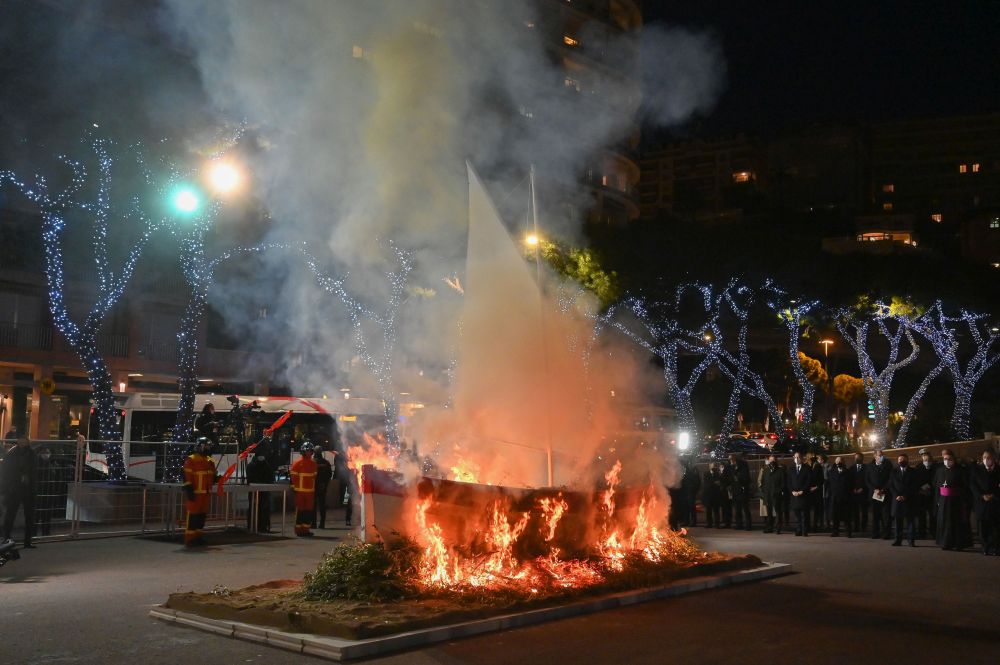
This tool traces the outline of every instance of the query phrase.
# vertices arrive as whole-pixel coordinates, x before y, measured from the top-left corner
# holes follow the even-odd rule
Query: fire
[[[547,590],[587,587],[602,583],[612,574],[623,571],[632,559],[654,563],[691,560],[701,555],[682,535],[656,523],[657,498],[652,485],[644,491],[632,521],[632,510],[615,510],[622,466],[618,461],[604,477],[608,487],[594,496],[597,511],[591,507],[579,515],[594,515],[600,535],[589,549],[590,555],[564,559],[562,548],[556,544],[558,527],[575,510],[562,493],[538,499],[526,511],[515,509],[516,501],[508,497],[491,500],[486,515],[471,544],[464,546],[449,544],[446,530],[430,514],[436,506],[432,495],[415,502],[416,538],[423,552],[419,566],[420,582],[426,586],[459,590],[466,588],[506,589],[523,593],[537,594]],[[450,507],[443,504],[437,507],[443,517],[449,514]],[[563,538],[573,533],[571,525]]]
[[[451,468],[452,479],[458,482],[477,483],[480,469],[479,465],[460,457]]]
[[[358,486],[362,487],[361,470],[364,465],[371,465],[378,469],[385,470],[397,470],[397,455],[390,451],[383,435],[379,434],[375,436],[363,432],[361,445],[348,445],[347,450],[347,467],[354,472],[357,478]]]
[[[562,492],[555,498],[542,498],[539,502],[539,506],[542,511],[543,517],[545,521],[545,534],[544,539],[547,543],[554,539],[556,528],[562,516],[568,508],[568,504],[562,497]]]

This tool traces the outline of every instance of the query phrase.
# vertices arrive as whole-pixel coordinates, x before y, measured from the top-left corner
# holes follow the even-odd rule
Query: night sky
[[[703,135],[740,131],[767,133],[825,121],[870,121],[888,118],[988,112],[1000,110],[1000,2],[867,0],[850,2],[700,0],[696,2],[645,0],[643,8],[647,23],[660,22],[713,32],[723,45],[728,69],[726,89],[713,113],[673,132]]]

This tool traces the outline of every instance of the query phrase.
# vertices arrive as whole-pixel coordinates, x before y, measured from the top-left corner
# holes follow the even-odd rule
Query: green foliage
[[[602,306],[606,306],[615,301],[621,294],[617,273],[603,268],[597,255],[591,248],[566,248],[552,241],[540,240],[539,250],[542,257],[557,273],[575,281],[598,298]]]
[[[314,573],[307,573],[304,578],[303,589],[305,597],[311,600],[331,600],[339,598],[372,602],[394,600],[410,595],[413,591],[420,551],[412,540],[402,539],[393,544],[352,542],[342,544],[325,555]]]

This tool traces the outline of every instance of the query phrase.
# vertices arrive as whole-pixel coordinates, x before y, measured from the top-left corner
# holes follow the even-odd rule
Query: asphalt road
[[[924,541],[919,548],[892,547],[884,540],[782,536],[695,528],[694,534],[706,548],[757,554],[765,559],[793,563],[796,573],[780,579],[645,604],[506,632],[461,640],[368,662],[400,664],[615,663],[843,663],[892,662],[947,664],[996,663],[1000,650],[1000,559],[974,553],[943,552]],[[210,590],[215,584],[236,587],[272,579],[302,577],[343,531],[325,531],[322,538],[212,547],[203,553],[189,553],[174,544],[129,538],[43,544],[0,570],[0,653],[6,663],[213,663],[300,663],[315,659],[149,620],[147,610],[177,590]]]

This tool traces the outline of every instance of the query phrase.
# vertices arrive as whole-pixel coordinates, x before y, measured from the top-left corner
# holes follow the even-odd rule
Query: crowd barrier
[[[109,483],[106,472],[105,445],[122,445],[118,442],[49,440],[34,440],[31,445],[37,456],[34,510],[34,538],[39,541],[104,536],[152,534],[172,534],[183,527],[185,516],[183,487],[181,483],[162,482],[164,462],[168,446],[175,445],[167,442],[142,443],[136,454],[130,454],[129,446],[124,447],[128,480]],[[257,506],[261,500],[272,501],[272,526],[284,535],[289,507],[287,482],[268,484],[247,484],[238,474],[224,485],[221,493],[213,488],[206,529],[248,528],[256,531]],[[236,455],[215,455],[218,473],[224,473]],[[14,536],[19,539],[24,526],[23,512],[19,510],[14,527]]]

